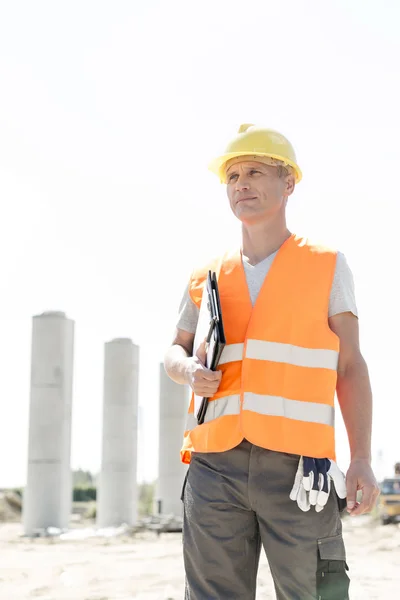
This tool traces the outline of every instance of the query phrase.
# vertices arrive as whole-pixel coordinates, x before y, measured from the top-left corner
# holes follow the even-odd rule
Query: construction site
[[[400,2],[364,0],[205,1],[169,0],[16,1],[0,2],[0,299],[0,385],[2,405],[0,427],[0,600],[395,600],[400,597],[400,411],[397,382],[400,329],[398,311],[399,201],[395,175],[400,161],[399,110]]]
[[[184,575],[182,552],[182,516],[181,489],[187,467],[179,461],[179,449],[184,428],[189,396],[187,388],[174,383],[167,377],[161,364],[159,370],[159,464],[157,480],[150,507],[145,515],[138,512],[137,453],[137,387],[139,372],[139,348],[128,339],[115,339],[105,344],[104,355],[103,429],[101,470],[97,479],[97,501],[73,501],[70,458],[74,323],[61,312],[48,312],[32,318],[32,355],[27,485],[22,493],[10,490],[0,491],[0,551],[3,558],[0,570],[0,599],[25,600],[32,597],[49,600],[177,600],[183,597]],[[380,502],[373,514],[353,518],[343,516],[343,528],[352,578],[352,599],[389,599],[397,597],[400,581],[400,467],[398,463],[394,466],[393,477],[382,481]],[[263,556],[259,571],[258,598],[275,598],[267,561]]]
[[[107,531],[96,531],[93,520],[73,521],[71,531],[64,535],[50,531],[46,537],[23,538],[19,511],[8,508],[4,515],[4,496],[0,501],[2,514],[10,521],[0,523],[0,551],[3,558],[0,570],[0,600],[26,600],[30,598],[50,600],[179,600],[184,597],[184,575],[182,555],[181,532],[162,533],[146,528],[138,530],[122,527]],[[343,529],[352,579],[350,590],[352,600],[392,600],[397,597],[400,584],[400,530],[398,525],[383,526],[373,517],[365,516],[352,519],[346,517],[343,521]],[[257,600],[274,600],[275,593],[267,562],[262,554],[259,571]]]

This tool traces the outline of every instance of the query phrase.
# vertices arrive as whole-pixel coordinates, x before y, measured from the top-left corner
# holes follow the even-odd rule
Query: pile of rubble
[[[22,502],[19,495],[11,491],[0,491],[0,522],[17,522],[21,520]]]
[[[137,526],[137,530],[146,531],[155,531],[158,535],[162,533],[177,532],[182,532],[183,521],[182,517],[180,517],[173,515],[153,515],[148,517],[143,518],[139,521]]]
[[[47,538],[58,538],[62,540],[68,541],[92,538],[114,538],[122,536],[130,536],[144,532],[154,532],[158,536],[163,533],[171,533],[182,532],[183,518],[172,515],[153,515],[139,520],[136,525],[132,526],[125,524],[115,527],[95,528],[97,527],[80,527],[63,530],[56,527],[50,527],[35,530],[30,537]]]

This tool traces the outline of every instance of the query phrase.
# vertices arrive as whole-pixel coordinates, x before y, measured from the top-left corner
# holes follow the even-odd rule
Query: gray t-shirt
[[[330,295],[328,317],[345,312],[351,312],[358,318],[355,296],[354,282],[352,273],[343,254],[338,251],[334,276]],[[249,291],[252,303],[254,305],[265,278],[278,251],[277,251],[253,267],[243,259],[243,264]],[[198,307],[192,300],[187,286],[180,305],[177,328],[191,333],[195,333],[197,325],[199,313]]]

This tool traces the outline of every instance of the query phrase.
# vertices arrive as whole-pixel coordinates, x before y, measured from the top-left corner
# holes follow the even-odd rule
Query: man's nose
[[[236,183],[236,190],[238,191],[242,191],[244,190],[249,189],[249,182],[248,178],[246,174],[239,174]]]

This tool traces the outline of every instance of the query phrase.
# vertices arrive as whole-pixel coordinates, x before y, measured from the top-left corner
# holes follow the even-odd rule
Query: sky
[[[71,0],[67,2],[0,1],[0,256],[0,386],[2,407],[0,425],[0,487],[23,485],[26,479],[32,316],[47,310],[62,310],[75,321],[72,467],[97,471],[100,465],[104,343],[116,337],[131,337],[140,347],[140,416],[139,479],[152,480],[157,476],[158,442],[158,367],[173,336],[179,302],[193,266],[241,241],[239,227],[228,208],[225,189],[207,169],[208,161],[221,152],[241,123],[255,123],[279,130],[292,141],[304,176],[288,206],[289,229],[336,247],[345,254],[354,275],[359,312],[362,351],[368,363],[374,395],[373,456],[378,475],[391,474],[393,462],[400,460],[398,367],[400,327],[396,316],[399,301],[398,262],[400,95],[400,4],[395,0],[313,0],[186,2]],[[348,459],[346,436],[338,419],[338,462],[345,469]]]

